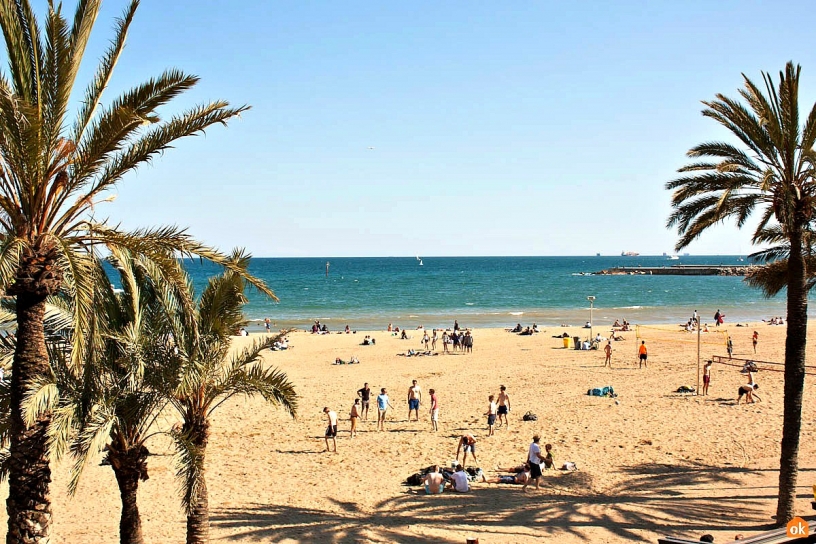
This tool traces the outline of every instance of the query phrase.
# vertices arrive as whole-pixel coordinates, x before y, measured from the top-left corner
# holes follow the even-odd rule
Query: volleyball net
[[[637,341],[646,341],[647,343],[690,344],[697,345],[699,340],[700,346],[706,346],[710,348],[721,348],[724,352],[727,348],[729,336],[726,330],[708,328],[708,332],[687,331],[678,326],[636,325],[635,329]]]

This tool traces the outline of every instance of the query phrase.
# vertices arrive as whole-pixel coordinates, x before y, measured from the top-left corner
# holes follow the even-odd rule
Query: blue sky
[[[96,211],[127,227],[173,224],[187,226],[197,238],[226,250],[244,245],[256,256],[557,255],[615,254],[627,249],[647,254],[671,252],[677,236],[665,228],[671,196],[663,187],[685,161],[685,151],[699,142],[729,137],[722,129],[700,115],[701,103],[719,92],[736,97],[743,72],[758,81],[761,69],[777,73],[789,59],[803,65],[801,102],[808,108],[816,99],[816,66],[811,27],[813,2],[728,1],[716,2],[305,2],[193,0],[142,0],[109,96],[173,66],[201,76],[201,84],[165,112],[165,116],[198,102],[218,98],[253,106],[241,119],[184,142],[121,184],[117,201]],[[749,253],[750,233],[724,224],[687,249],[694,254]],[[85,82],[110,37],[113,20],[125,6],[124,0],[106,0],[83,70]]]

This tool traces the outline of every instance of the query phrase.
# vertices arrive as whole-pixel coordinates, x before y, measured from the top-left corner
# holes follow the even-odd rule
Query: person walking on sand
[[[378,423],[377,425],[378,431],[385,431],[384,426],[386,418],[388,408],[394,408],[390,403],[389,398],[387,394],[386,388],[381,388],[381,394],[377,396],[378,412]]]
[[[419,421],[418,410],[421,403],[421,398],[422,394],[421,389],[417,384],[417,380],[412,380],[412,387],[409,387],[407,399],[408,405],[408,421],[411,422],[411,412],[414,411],[416,416],[416,421]]]
[[[645,341],[642,341],[641,345],[639,348],[639,368],[646,366],[647,358],[647,349],[645,345]]]
[[[533,441],[530,445],[528,451],[528,461],[530,465],[530,479],[526,481],[522,489],[525,493],[530,480],[535,482],[535,489],[538,490],[540,483],[540,479],[542,475],[541,464],[546,458],[541,454],[541,450],[539,445],[540,435],[537,434],[533,436]]]
[[[437,329],[433,329],[432,333],[431,344],[431,349],[435,352],[436,348],[438,338],[438,334]]]
[[[357,434],[357,427],[358,421],[360,417],[360,399],[356,397],[350,411],[350,416],[351,428],[350,432],[351,438],[355,438]]]
[[[427,332],[427,330],[423,330],[423,337],[421,341],[424,346],[424,351],[429,351],[430,338]]]
[[[727,351],[729,359],[733,358],[732,357],[733,351],[733,343],[731,338],[729,335],[727,342]]]
[[[611,340],[608,340],[608,341],[604,349],[605,356],[604,367],[609,366],[611,369],[611,357],[612,351]]]
[[[463,450],[462,465],[466,465],[466,460],[468,452],[470,452],[473,458],[474,463],[478,462],[476,458],[475,450],[476,440],[474,436],[470,434],[462,435],[458,442],[456,457],[457,461],[460,454]]]
[[[449,353],[449,349],[450,339],[446,331],[442,334],[443,353]]]
[[[753,349],[755,355],[757,353],[758,335],[758,331],[755,330],[752,337]]]
[[[488,411],[483,415],[487,416],[488,431],[488,436],[494,436],[494,426],[496,418],[497,412],[497,406],[494,395],[489,395],[489,402]]]
[[[711,367],[713,364],[713,360],[708,360],[704,366],[703,381],[703,385],[702,392],[703,390],[703,395],[707,396],[710,383],[711,375]]]
[[[370,399],[371,391],[367,382],[365,382],[363,387],[356,392],[361,401],[361,408],[360,413],[364,421],[367,421],[368,416]]]
[[[430,416],[433,430],[438,432],[438,411],[439,413],[438,404],[438,400],[434,388],[429,390],[431,404],[430,411]]]
[[[337,426],[337,413],[329,409],[329,407],[324,407],[323,411],[327,417],[328,425],[325,432],[326,452],[330,452],[329,445],[329,439],[331,439],[334,447],[333,452],[337,452],[336,444]]]
[[[504,421],[506,428],[509,428],[508,416],[510,409],[510,400],[509,396],[506,392],[506,388],[504,385],[500,385],[500,392],[497,399],[498,408],[497,409],[497,415],[499,423],[498,426],[501,427],[502,423],[502,416],[504,416]]]

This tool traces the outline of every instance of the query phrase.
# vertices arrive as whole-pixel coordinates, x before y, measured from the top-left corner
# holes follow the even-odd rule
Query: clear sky
[[[685,151],[699,142],[729,137],[723,129],[700,115],[701,103],[719,92],[735,97],[744,73],[758,81],[761,69],[777,73],[789,59],[803,65],[802,102],[808,109],[816,99],[816,49],[812,39],[813,0],[796,1],[400,2],[285,2],[262,0],[143,0],[111,91],[119,91],[173,66],[201,76],[203,82],[165,114],[215,97],[253,106],[241,119],[183,143],[122,183],[117,200],[96,212],[128,227],[176,224],[188,227],[197,238],[226,250],[245,245],[255,256],[570,255],[671,252],[678,236],[664,227],[670,211],[670,193],[663,187],[685,161]],[[724,224],[687,249],[694,254],[750,253],[750,233]],[[106,0],[83,70],[83,87],[111,34],[113,20],[125,6],[124,0]]]

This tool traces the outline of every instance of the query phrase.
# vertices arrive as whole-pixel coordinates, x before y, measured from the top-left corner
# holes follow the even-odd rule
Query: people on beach
[[[487,412],[483,415],[487,415],[488,436],[494,436],[494,426],[497,414],[497,406],[494,395],[489,395],[489,403]]]
[[[361,415],[363,420],[367,421],[368,416],[370,399],[371,391],[367,382],[366,382],[362,388],[357,391],[357,394],[361,401]]]
[[[378,423],[377,425],[378,431],[385,431],[384,426],[387,414],[387,410],[389,407],[393,409],[387,394],[386,388],[382,387],[381,390],[381,394],[377,396],[378,412]]]
[[[720,323],[719,324],[720,316],[720,311],[718,308],[714,315],[714,319],[715,325],[716,326],[718,327]]]
[[[431,349],[435,351],[438,338],[438,334],[437,329],[434,328],[432,332],[431,345]]]
[[[462,460],[462,464],[466,465],[467,454],[471,453],[474,463],[478,462],[476,458],[475,450],[476,440],[474,436],[470,434],[465,434],[459,438],[456,455],[457,461],[461,452],[463,453]]]
[[[510,409],[510,400],[509,396],[506,392],[506,388],[504,385],[500,385],[500,392],[497,399],[497,408],[498,426],[501,427],[502,423],[502,417],[503,415],[505,427],[509,429],[509,423],[508,416]]]
[[[268,317],[264,319],[264,324],[266,332],[269,333],[271,332],[271,322],[269,318]]]
[[[434,389],[429,389],[430,401],[430,418],[432,423],[432,427],[434,431],[438,431],[438,415],[439,411],[438,406],[438,400]]]
[[[412,387],[409,387],[407,398],[408,408],[408,421],[411,422],[411,412],[414,410],[417,422],[419,420],[418,411],[421,401],[422,394],[421,389],[417,384],[417,380],[412,380]]]
[[[453,328],[454,332],[456,332],[460,330],[460,324],[459,326],[458,320],[455,320]]]
[[[747,403],[754,403],[756,399],[761,401],[756,392],[759,387],[757,383],[749,383],[739,387],[738,392],[737,405],[739,405],[744,395]]]
[[[409,338],[405,329],[403,329],[401,333],[400,339],[404,339],[403,340],[409,339]]]
[[[642,341],[638,351],[639,357],[639,368],[646,366],[647,356],[647,349],[645,345],[645,341]]]
[[[462,340],[463,346],[463,351],[467,353],[472,353],[473,347],[473,336],[470,330],[466,331]]]
[[[422,343],[424,345],[424,349],[427,351],[429,350],[430,338],[427,331],[425,330],[423,334]]]
[[[539,442],[541,437],[537,434],[533,436],[533,441],[530,445],[528,451],[528,462],[530,466],[530,479],[525,482],[522,490],[526,492],[526,489],[531,480],[535,482],[535,489],[538,490],[540,483],[540,479],[542,475],[541,464],[545,458],[541,453]]]
[[[351,438],[355,438],[357,434],[357,429],[358,423],[360,416],[360,398],[355,398],[352,406],[350,412],[350,419],[351,425],[350,434]]]
[[[492,478],[487,478],[482,474],[482,481],[489,484],[510,484],[523,485],[530,481],[530,463],[524,463],[522,466],[506,468],[495,467],[500,472],[509,472],[513,474],[509,476],[496,476]]]
[[[438,465],[434,465],[431,471],[426,474],[423,479],[424,487],[426,494],[430,495],[433,494],[440,494],[443,492],[445,485],[445,481],[443,476],[441,473]]]
[[[733,358],[732,357],[733,351],[733,343],[731,338],[729,335],[727,342],[727,351],[729,359]]]
[[[757,352],[758,336],[758,331],[754,330],[752,337],[752,341],[754,354],[758,353]]]
[[[323,411],[325,415],[326,413],[328,425],[325,432],[326,453],[332,451],[337,452],[336,442],[337,430],[337,413],[328,407],[324,407]],[[329,447],[329,439],[331,439],[333,446],[333,451]]]
[[[611,340],[609,340],[604,348],[605,357],[604,366],[604,367],[609,366],[611,369],[611,359],[612,349]]]
[[[549,443],[545,445],[545,454],[543,460],[543,464],[546,469],[554,469],[554,459],[552,453],[553,446]]]
[[[455,471],[450,477],[450,487],[457,492],[467,492],[470,490],[468,476],[463,467],[463,464],[457,464]]]
[[[451,342],[450,338],[446,331],[442,333],[443,353],[448,353],[449,351],[449,346]]]
[[[704,366],[703,373],[703,382],[702,393],[707,396],[711,378],[711,368],[713,364],[713,360],[708,360]]]

